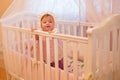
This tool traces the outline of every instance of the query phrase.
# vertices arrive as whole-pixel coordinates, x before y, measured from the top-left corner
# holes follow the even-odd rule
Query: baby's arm
[[[33,32],[34,31],[38,29],[34,27],[33,27],[31,27],[31,31]]]
[[[38,29],[34,27],[31,27],[31,32],[33,32]],[[39,35],[35,35],[35,40],[39,40]]]

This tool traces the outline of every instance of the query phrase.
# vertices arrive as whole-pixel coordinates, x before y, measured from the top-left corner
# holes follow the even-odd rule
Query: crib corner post
[[[85,63],[84,67],[85,65],[84,70],[84,80],[93,80],[93,76],[92,69],[93,69],[92,64],[92,60],[93,56],[92,53],[93,55],[92,50],[92,44],[93,46],[92,41],[93,41],[92,37],[93,39],[92,35],[93,37],[92,33],[92,29],[88,29],[90,30],[87,30],[88,41],[87,50],[87,55],[84,56],[84,65]]]
[[[0,23],[0,51],[1,53],[3,49],[2,48],[2,29],[1,20]]]

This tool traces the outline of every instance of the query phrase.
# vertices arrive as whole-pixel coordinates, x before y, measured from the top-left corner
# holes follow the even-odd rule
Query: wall
[[[0,19],[1,17],[6,10],[12,2],[14,0],[0,0]]]

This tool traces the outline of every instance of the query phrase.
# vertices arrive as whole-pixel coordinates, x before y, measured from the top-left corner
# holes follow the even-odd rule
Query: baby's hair
[[[46,17],[50,16],[53,20],[54,24],[54,27],[56,26],[56,16],[51,12],[45,12],[40,15],[39,16],[39,20],[38,20],[40,24],[40,30],[42,30],[41,25],[43,18]],[[55,30],[53,31],[57,32],[56,28],[53,29]]]
[[[47,13],[45,14],[41,17],[40,21],[42,21],[43,18],[47,16],[49,16],[53,18],[53,20],[54,20],[53,16],[51,14]]]

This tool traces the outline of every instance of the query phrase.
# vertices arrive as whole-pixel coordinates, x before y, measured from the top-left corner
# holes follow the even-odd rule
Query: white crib
[[[31,32],[30,29],[24,27],[28,26],[28,27],[32,25],[32,26],[36,25],[37,27],[37,20],[34,20],[33,23],[29,17],[28,20],[24,21],[27,18],[23,19],[25,16],[20,20],[15,22],[9,24],[11,25],[5,25],[5,23],[4,22],[2,26],[3,42],[4,58],[7,71],[7,72],[9,76],[7,77],[13,79],[18,80],[118,80],[120,79],[119,74],[120,76],[120,63],[119,65],[120,59],[120,22],[119,24],[120,19],[120,15],[112,15],[114,16],[110,17],[104,21],[96,27],[93,28],[93,25],[89,25],[85,23],[84,22],[84,26],[78,26],[83,24],[79,23],[71,22],[63,22],[58,21],[57,24],[57,28],[59,33],[52,33],[50,34],[45,32],[39,31]],[[62,40],[63,44],[63,58],[64,68],[63,70],[59,69],[58,64],[58,48],[57,43],[58,45],[58,40]],[[50,43],[51,37],[54,41],[54,46],[55,60],[55,67],[51,67],[50,64]],[[31,36],[34,40],[33,39],[34,49],[34,54],[31,58],[30,54],[25,55],[25,41],[27,41],[28,51],[28,53],[30,53],[30,42]],[[43,58],[43,53],[42,49],[45,47],[41,46],[43,37],[46,37],[47,55],[47,63],[44,63]],[[78,72],[78,68],[77,66],[78,62],[81,58],[81,56],[83,57],[83,61],[84,67],[83,66],[84,74],[85,75],[79,76]],[[67,59],[69,56],[72,57],[73,63],[73,72],[71,73],[68,72]],[[39,47],[40,52],[36,53],[37,51],[35,47],[36,46],[35,39],[35,34],[39,35],[39,42],[40,49]],[[16,16],[6,20],[14,19],[19,15]],[[38,61],[37,59],[38,53],[40,58]],[[75,54],[73,54],[69,53],[71,52]],[[68,25],[68,27],[65,26]],[[27,26],[26,24],[27,21]],[[18,27],[15,26],[17,25]]]

